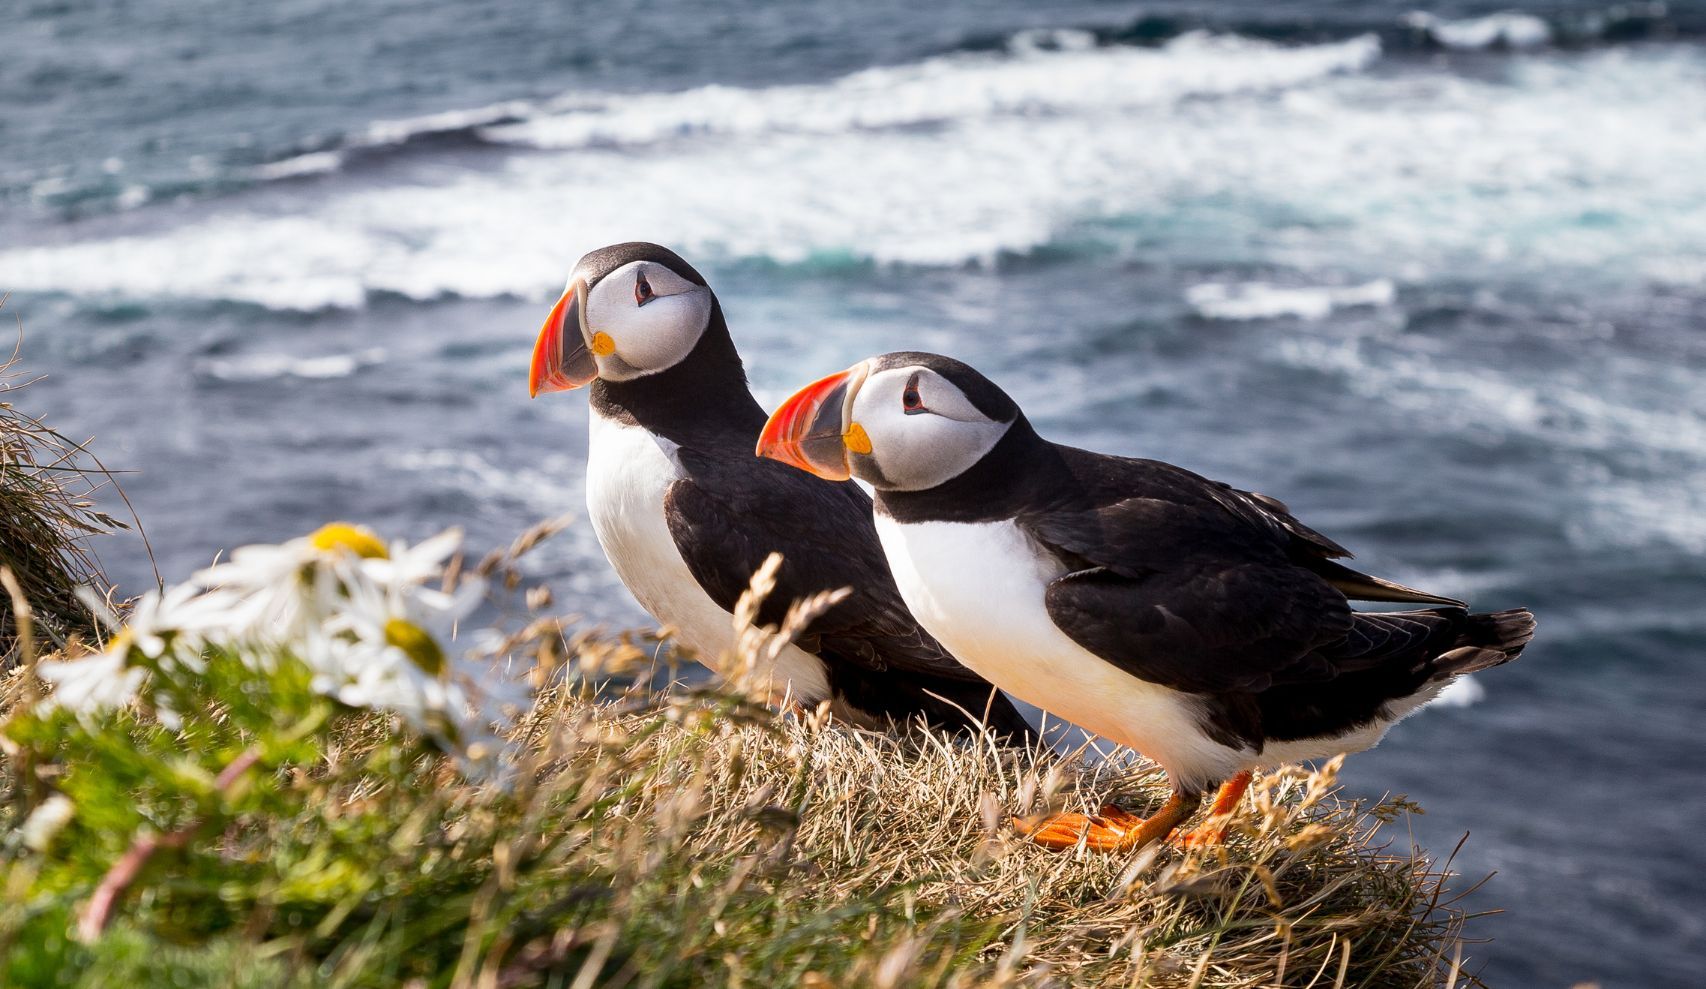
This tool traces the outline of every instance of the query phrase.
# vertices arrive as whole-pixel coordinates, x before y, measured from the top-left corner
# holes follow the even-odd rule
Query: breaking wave
[[[354,163],[443,142],[537,145],[558,148],[632,144],[707,134],[747,135],[770,131],[821,133],[852,127],[902,126],[1005,111],[1046,112],[1082,104],[1086,90],[1052,86],[1046,73],[1073,59],[1093,61],[1096,52],[1174,46],[1186,39],[1235,38],[1327,49],[1326,57],[1362,63],[1378,54],[1435,49],[1506,51],[1668,38],[1706,32],[1706,23],[1674,14],[1664,3],[1636,3],[1545,17],[1508,11],[1455,20],[1416,10],[1393,21],[1220,21],[1203,17],[1146,15],[1121,24],[1026,30],[1004,35],[973,35],[933,57],[910,64],[870,68],[830,83],[756,90],[712,85],[682,93],[622,95],[569,94],[550,100],[511,100],[480,107],[375,122],[360,132],[324,139],[246,170],[248,179],[270,181],[324,174]],[[1110,91],[1101,98],[1138,104],[1188,93],[1236,92],[1241,84],[1272,85],[1276,80],[1203,79],[1147,80],[1131,89]],[[1350,50],[1331,51],[1342,42],[1352,42]],[[1013,68],[1037,68],[1028,78]],[[976,77],[1002,75],[997,83]]]
[[[383,363],[387,352],[382,348],[370,348],[359,352],[303,357],[274,353],[256,353],[227,358],[206,358],[196,362],[195,371],[200,375],[227,382],[248,383],[291,377],[303,379],[318,380],[348,377],[360,370]]]
[[[1362,285],[1350,286],[1292,287],[1260,282],[1237,284],[1209,283],[1193,286],[1186,291],[1187,300],[1203,317],[1226,320],[1249,320],[1288,317],[1319,321],[1339,309],[1354,307],[1375,307],[1391,305],[1396,296],[1395,285],[1388,279],[1380,279]]]
[[[1569,270],[1669,285],[1706,269],[1706,175],[1670,163],[1705,159],[1706,58],[1679,45],[1515,59],[1494,79],[1443,73],[1427,63],[1376,65],[1383,47],[1372,34],[1307,46],[1193,31],[1153,47],[1105,45],[1082,33],[1051,31],[1012,38],[1000,52],[957,52],[814,84],[579,97],[550,105],[512,104],[377,125],[361,141],[276,162],[263,189],[191,207],[134,210],[123,226],[88,222],[55,242],[0,248],[0,287],[77,296],[237,301],[286,311],[357,307],[382,294],[414,300],[544,296],[581,250],[635,237],[669,243],[708,263],[755,259],[782,265],[984,266],[1051,250],[1173,255],[1203,243],[1209,256],[1336,269],[1351,288],[1202,285],[1186,298],[1206,318],[1318,317],[1340,306],[1385,306],[1398,284],[1454,272]],[[463,140],[470,134],[508,150],[429,174],[337,176],[348,155],[410,142]],[[1603,140],[1603,133],[1642,133],[1642,143]]]
[[[1125,160],[1142,151],[1119,121],[1135,111],[1165,112],[1187,101],[1279,92],[1366,67],[1380,54],[1372,36],[1305,48],[1191,33],[1157,49],[1021,45],[1013,53],[944,55],[908,65],[864,70],[827,83],[746,89],[712,86],[683,92],[576,98],[547,107],[513,104],[380,124],[339,150],[318,150],[263,166],[265,178],[299,179],[338,171],[352,153],[469,133],[519,149],[495,174],[472,173],[442,185],[381,185],[319,197],[306,209],[240,205],[170,229],[0,252],[0,278],[11,289],[131,296],[171,291],[180,297],[242,301],[282,310],[359,306],[374,292],[420,299],[536,294],[561,278],[569,247],[646,236],[700,252],[794,263],[815,256],[843,256],[882,263],[956,264],[1029,251],[1051,240],[1065,218],[1096,215],[1113,179],[1098,159]]]

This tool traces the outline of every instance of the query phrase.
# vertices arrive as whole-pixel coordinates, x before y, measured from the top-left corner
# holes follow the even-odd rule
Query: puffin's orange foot
[[[1176,832],[1168,837],[1168,842],[1176,847],[1183,848],[1199,848],[1210,847],[1221,844],[1225,838],[1226,830],[1224,826],[1217,826],[1210,822],[1204,824],[1188,832]]]
[[[1104,805],[1096,815],[1065,813],[1012,819],[1016,830],[1038,844],[1051,849],[1069,849],[1077,846],[1081,839],[1089,849],[1106,852],[1131,851],[1164,837],[1181,823],[1195,806],[1194,799],[1186,803],[1176,796],[1152,817],[1144,818],[1112,805]]]
[[[1088,848],[1103,851],[1118,850],[1129,829],[1102,814],[1059,813],[1025,818],[1013,817],[1014,828],[1035,843],[1051,849],[1062,850],[1076,847],[1082,838]]]
[[[1177,847],[1192,848],[1209,847],[1223,843],[1226,833],[1226,820],[1236,809],[1252,778],[1251,771],[1243,771],[1228,779],[1219,789],[1216,799],[1208,812],[1208,820],[1190,832],[1170,836],[1168,840]]]

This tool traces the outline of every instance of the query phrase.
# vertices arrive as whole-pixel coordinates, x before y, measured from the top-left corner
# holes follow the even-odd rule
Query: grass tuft
[[[94,507],[92,493],[113,479],[82,446],[13,407],[12,399],[32,381],[16,370],[17,350],[0,363],[0,568],[12,573],[17,589],[24,592],[36,635],[63,649],[72,636],[93,636],[95,619],[76,596],[79,586],[105,591],[101,572],[86,543],[90,536],[126,527],[123,523]],[[14,594],[0,592],[0,671],[15,663],[20,651],[17,605]]]

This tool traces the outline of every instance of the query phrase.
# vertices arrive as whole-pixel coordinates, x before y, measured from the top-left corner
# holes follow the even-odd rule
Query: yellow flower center
[[[133,633],[128,627],[124,627],[112,635],[107,641],[106,652],[111,653],[127,653],[132,645]]]
[[[439,676],[445,668],[445,656],[440,646],[427,631],[416,624],[400,618],[392,618],[385,623],[384,630],[387,643],[400,649],[417,667],[433,676]]]
[[[323,526],[308,536],[311,547],[324,552],[346,551],[362,558],[387,559],[388,552],[384,544],[375,533],[365,527],[343,522],[334,522]]]

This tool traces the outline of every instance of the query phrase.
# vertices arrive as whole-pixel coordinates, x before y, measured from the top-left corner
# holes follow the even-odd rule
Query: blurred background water
[[[1493,607],[1532,606],[1542,633],[1525,657],[1407,723],[1347,773],[1353,794],[1407,793],[1428,808],[1410,827],[1434,851],[1474,832],[1455,865],[1470,877],[1499,872],[1476,905],[1508,911],[1481,924],[1470,964],[1499,986],[1698,986],[1706,931],[1699,729],[1706,613],[1706,3],[1451,2],[1418,14],[1404,2],[963,3],[655,0],[644,5],[302,0],[256,3],[16,0],[6,6],[0,76],[0,287],[27,328],[28,405],[120,467],[169,581],[225,549],[350,517],[410,537],[461,524],[479,546],[581,505],[586,406],[575,395],[528,402],[524,371],[536,328],[578,254],[606,242],[647,238],[679,248],[714,280],[762,402],[872,352],[930,348],[968,359],[1005,385],[1050,436],[1109,451],[1158,457],[1282,498],[1380,574]],[[618,628],[645,624],[580,525],[533,558],[566,608]],[[130,593],[153,581],[139,540],[105,540],[103,562]]]

